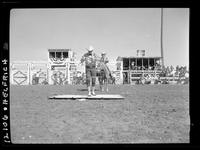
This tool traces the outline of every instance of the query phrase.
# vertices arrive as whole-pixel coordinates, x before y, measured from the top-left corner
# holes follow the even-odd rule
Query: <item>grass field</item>
[[[72,100],[56,100],[48,99],[48,96],[56,94],[87,94],[86,86],[76,85],[56,86],[50,85],[16,86],[11,85],[10,94],[11,139],[13,143],[189,143],[190,122],[189,109],[189,85],[109,85],[110,90],[108,94],[120,94],[126,98],[123,100],[88,100],[84,101]],[[97,89],[96,94],[103,94]]]

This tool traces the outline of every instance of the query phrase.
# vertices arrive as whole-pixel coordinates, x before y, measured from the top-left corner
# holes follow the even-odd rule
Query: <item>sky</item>
[[[98,55],[105,51],[110,61],[115,61],[118,56],[124,57],[131,56],[136,56],[136,49],[145,50],[146,56],[161,56],[160,49],[161,8],[78,8],[74,8],[72,9],[12,9],[10,17],[10,61],[47,61],[48,51],[49,48],[69,48],[77,53],[77,59],[79,60],[83,54],[87,52],[86,48],[92,45]],[[163,8],[163,39],[164,61],[166,66],[172,65],[189,66],[189,8]]]

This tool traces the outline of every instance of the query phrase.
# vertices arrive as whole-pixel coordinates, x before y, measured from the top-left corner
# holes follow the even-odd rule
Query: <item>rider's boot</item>
[[[92,87],[92,95],[96,96],[94,95],[96,95],[95,92],[95,87]]]
[[[91,89],[89,85],[88,88],[88,96],[91,96]]]
[[[104,90],[103,86],[102,86],[100,82],[100,91],[103,92]]]

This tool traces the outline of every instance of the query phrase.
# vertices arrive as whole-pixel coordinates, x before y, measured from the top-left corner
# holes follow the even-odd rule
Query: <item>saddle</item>
[[[105,63],[101,62],[97,65],[97,75],[99,76],[103,76],[108,79],[109,78],[111,78],[112,77],[109,69],[106,65]]]

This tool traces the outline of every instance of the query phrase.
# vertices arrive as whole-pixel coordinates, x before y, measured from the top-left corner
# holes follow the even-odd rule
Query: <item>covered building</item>
[[[161,63],[161,57],[149,57],[145,56],[145,51],[143,50],[137,50],[137,56],[133,57],[118,57],[117,60],[117,70],[120,70],[122,75],[121,77],[123,81],[124,84],[129,83],[127,84],[134,82],[140,78],[144,74],[153,74],[155,75],[161,73],[161,68],[162,70]]]
[[[49,84],[56,84],[61,85],[68,84],[72,84],[72,82],[74,74],[76,74],[77,70],[77,63],[76,59],[75,54],[71,49],[48,49],[47,54],[47,61],[15,61],[10,64],[10,83],[13,84],[18,85],[22,85]]]
[[[48,49],[48,61],[50,65],[51,75],[50,73],[51,79],[49,84],[53,84],[53,82],[61,82],[61,84],[71,84],[73,79],[73,77],[76,73],[77,68],[77,64],[75,54],[71,49]],[[59,81],[55,80],[58,79],[59,79]]]

